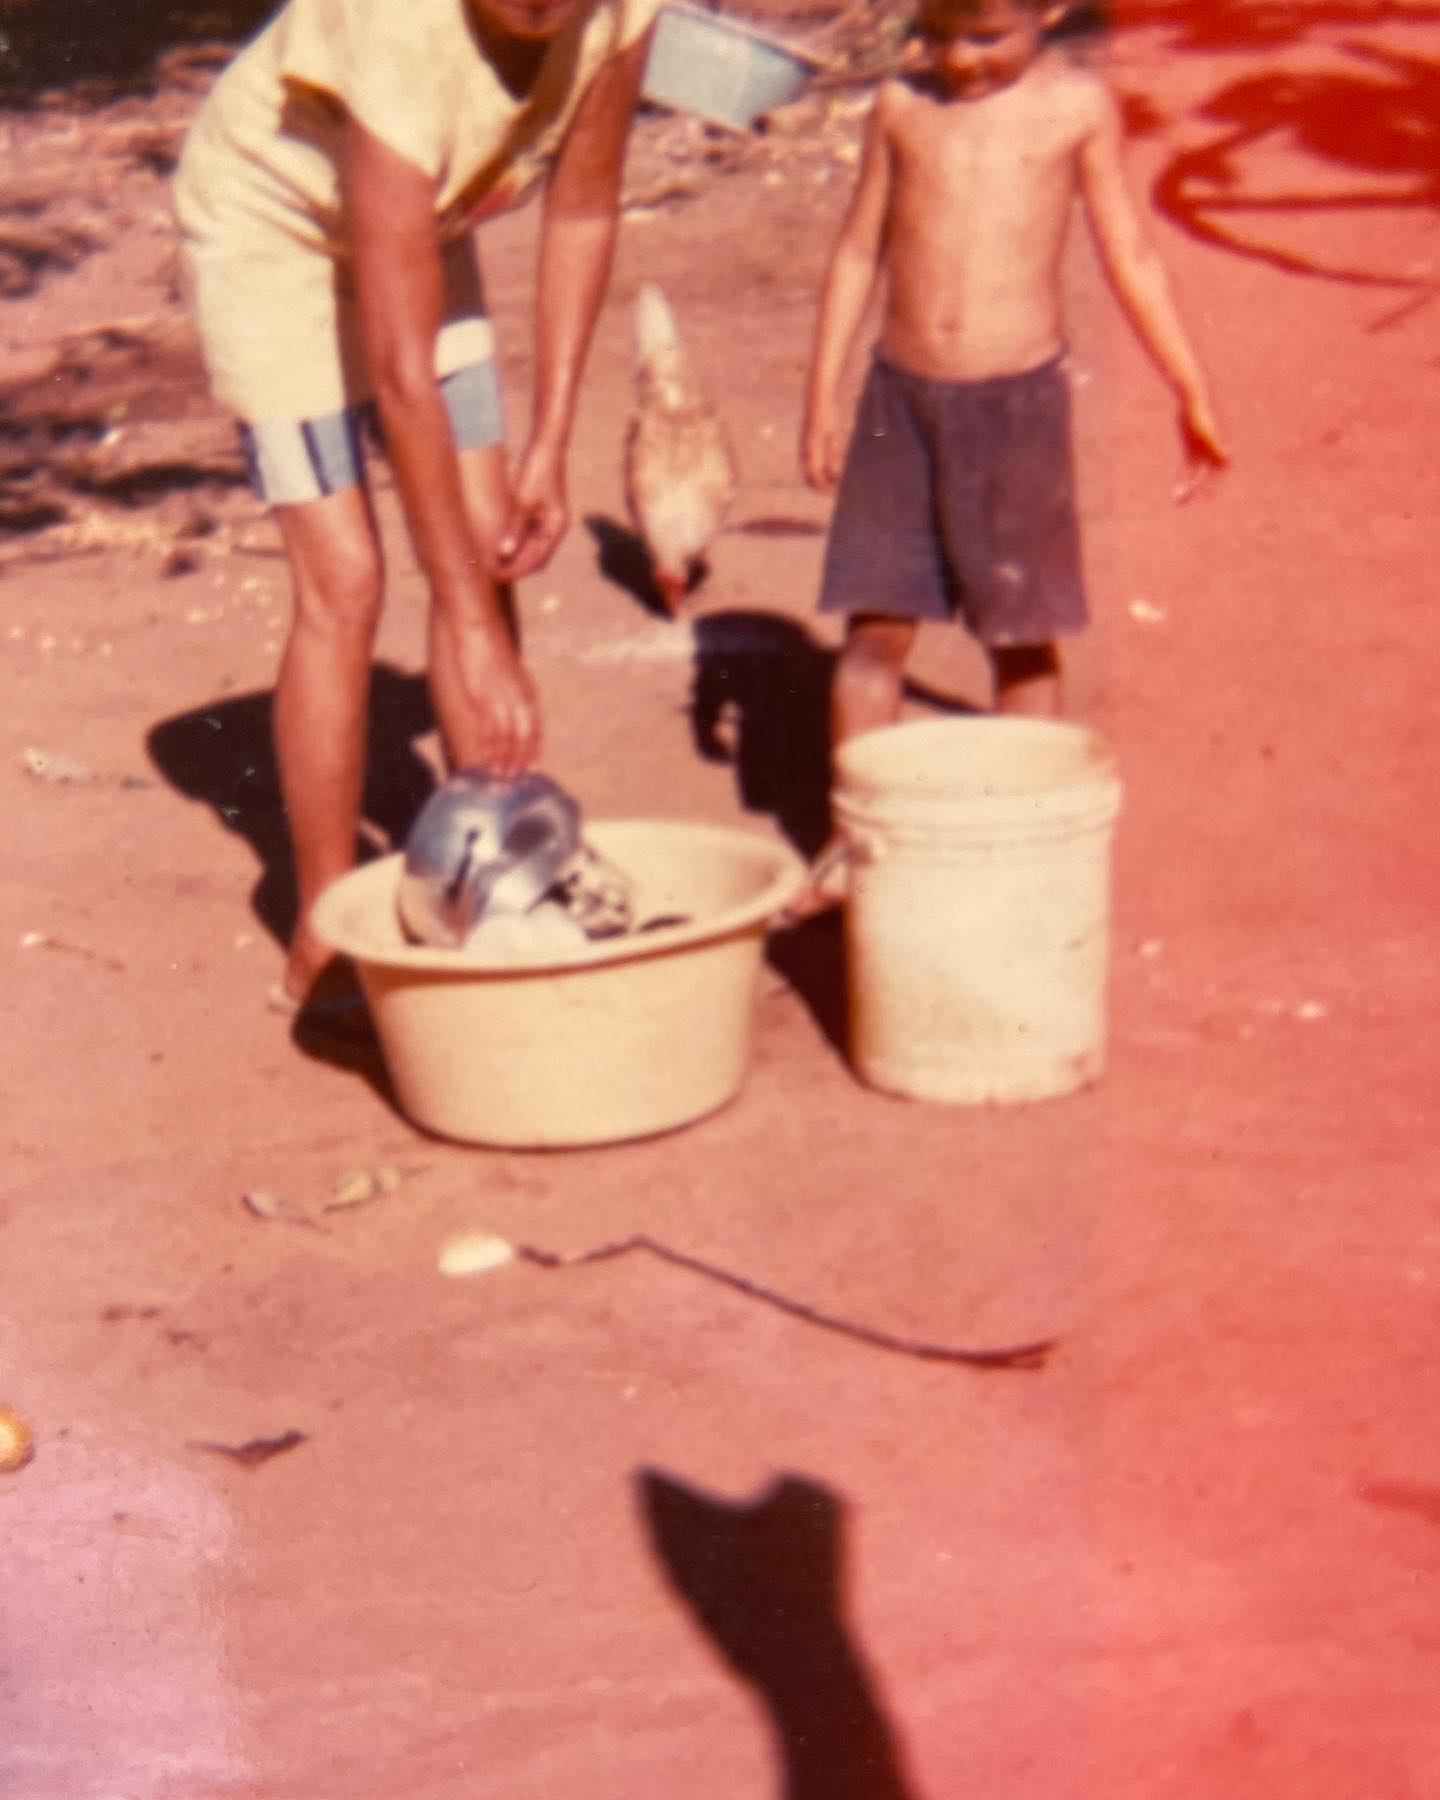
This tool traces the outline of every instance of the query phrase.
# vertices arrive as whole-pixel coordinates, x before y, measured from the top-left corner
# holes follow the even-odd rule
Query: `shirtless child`
[[[1123,180],[1119,111],[1103,83],[1045,42],[1067,7],[1026,0],[921,0],[914,63],[880,89],[871,115],[857,185],[827,277],[808,381],[802,452],[808,482],[838,497],[826,556],[821,609],[849,615],[832,697],[833,742],[898,720],[905,666],[921,621],[959,616],[988,653],[998,712],[1056,717],[1061,711],[1061,667],[1056,640],[1087,625],[1072,486],[1059,268],[1074,199],[1081,198],[1108,279],[1138,336],[1174,391],[1192,486],[1226,459],[1202,376]],[[880,337],[843,466],[837,390],[878,276],[887,284]]]

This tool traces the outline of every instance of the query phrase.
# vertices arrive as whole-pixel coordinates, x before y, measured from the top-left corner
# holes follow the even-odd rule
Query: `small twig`
[[[191,1440],[190,1447],[227,1458],[243,1468],[254,1469],[272,1458],[295,1448],[307,1441],[306,1433],[293,1429],[275,1437],[258,1437],[236,1445],[231,1445],[214,1441]]]
[[[522,1244],[514,1246],[516,1257],[549,1270],[587,1265],[614,1259],[635,1251],[645,1251],[663,1261],[701,1275],[813,1325],[877,1348],[921,1360],[986,1369],[1038,1370],[1042,1368],[1056,1340],[1048,1339],[1006,1348],[982,1350],[948,1347],[896,1336],[836,1318],[750,1280],[673,1249],[642,1234],[573,1255],[558,1254]]]
[[[1440,286],[1429,284],[1397,307],[1371,321],[1366,329],[1371,333],[1376,333],[1394,328],[1440,298]]]

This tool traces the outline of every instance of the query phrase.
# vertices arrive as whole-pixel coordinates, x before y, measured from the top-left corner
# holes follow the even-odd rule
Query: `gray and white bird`
[[[702,391],[680,341],[671,309],[662,291],[649,283],[639,291],[636,308],[636,400],[625,443],[625,489],[632,520],[649,551],[656,583],[671,614],[676,613],[693,584],[706,572],[706,549],[723,526],[737,486],[736,463],[724,422]]]

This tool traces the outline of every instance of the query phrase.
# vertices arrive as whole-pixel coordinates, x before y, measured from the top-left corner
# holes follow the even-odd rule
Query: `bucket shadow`
[[[273,743],[273,692],[264,690],[228,697],[161,721],[148,732],[145,744],[152,764],[178,793],[209,806],[222,826],[242,837],[253,850],[261,869],[250,899],[257,920],[281,945],[289,941],[297,916],[295,873]],[[433,771],[413,745],[435,725],[424,679],[381,663],[374,671],[369,704],[369,751],[361,817],[385,841],[399,844],[434,785]]]
[[[734,1502],[708,1495],[659,1470],[645,1469],[636,1480],[650,1542],[671,1587],[733,1673],[762,1700],[770,1716],[782,1770],[783,1800],[915,1800],[896,1735],[884,1714],[874,1677],[849,1633],[843,1610],[845,1506],[837,1493],[803,1476],[784,1476],[753,1500]]]
[[[772,932],[766,940],[765,961],[800,997],[823,1036],[842,1059],[848,1054],[848,1015],[842,920],[838,908],[793,926]]]

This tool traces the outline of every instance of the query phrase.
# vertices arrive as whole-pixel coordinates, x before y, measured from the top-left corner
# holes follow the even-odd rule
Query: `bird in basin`
[[[648,550],[657,586],[672,616],[707,570],[706,549],[723,525],[737,486],[737,470],[728,435],[719,414],[703,393],[679,339],[671,307],[658,287],[645,285],[636,304],[636,401],[625,444],[625,489],[631,517]]]

